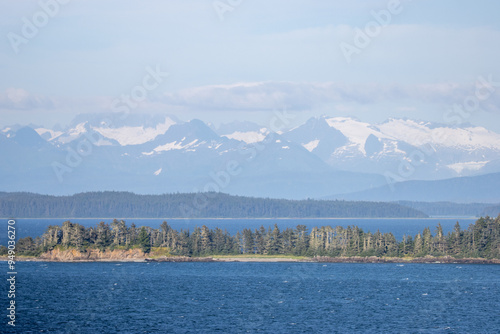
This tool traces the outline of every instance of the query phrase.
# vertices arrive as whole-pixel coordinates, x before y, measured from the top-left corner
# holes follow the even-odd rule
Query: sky
[[[472,124],[500,132],[500,2],[486,0],[478,2],[458,0],[343,0],[335,1],[313,0],[222,0],[80,1],[58,0],[24,1],[0,1],[0,127],[16,124],[35,124],[49,127],[68,124],[77,114],[125,111],[136,113],[173,115],[182,120],[197,118],[216,124],[247,120],[263,124],[278,110],[285,109],[296,116],[293,121],[299,123],[320,115],[356,117],[363,121],[375,123],[391,118],[407,118],[453,125]]]

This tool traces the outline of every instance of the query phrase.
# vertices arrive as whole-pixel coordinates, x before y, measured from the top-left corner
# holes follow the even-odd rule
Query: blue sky
[[[0,126],[33,123],[48,126],[68,123],[76,114],[113,111],[113,101],[141,86],[149,70],[157,68],[170,74],[132,108],[131,112],[172,114],[182,119],[199,118],[208,122],[222,123],[238,120],[250,120],[265,123],[274,109],[286,108],[297,116],[294,121],[301,122],[315,115],[354,116],[369,122],[381,122],[390,117],[403,117],[445,123],[467,122],[500,132],[500,19],[500,2],[496,1],[424,0],[398,1],[246,0],[95,1],[41,0],[50,9],[43,9],[38,1],[0,1],[0,106]],[[345,58],[341,45],[355,46],[356,52]],[[35,24],[39,19],[36,33],[26,35],[26,24]],[[360,30],[369,39],[359,43]],[[377,22],[373,12],[383,18],[383,26]]]

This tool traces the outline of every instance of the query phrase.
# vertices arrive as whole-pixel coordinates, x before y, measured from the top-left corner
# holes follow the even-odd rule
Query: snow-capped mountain
[[[235,122],[217,127],[210,126],[199,120],[181,121],[172,116],[159,116],[116,114],[79,115],[66,129],[56,128],[10,126],[0,130],[0,153],[4,159],[0,164],[0,191],[30,191],[59,194],[90,190],[127,190],[142,193],[156,193],[213,190],[245,195],[295,198],[318,197],[358,192],[387,184],[389,174],[392,181],[431,180],[500,172],[500,135],[484,128],[471,126],[455,127],[406,119],[392,119],[380,124],[370,124],[350,117],[313,117],[302,125],[279,134],[257,124],[249,122]],[[19,166],[12,166],[11,161],[19,162]]]
[[[223,124],[217,129],[217,133],[222,136],[228,138],[233,139],[244,142],[248,144],[259,142],[263,141],[270,132],[267,128],[263,127],[251,122],[238,122],[237,121],[227,124]]]
[[[137,126],[125,126],[117,128],[113,128],[108,126],[102,126],[95,128],[95,131],[99,132],[103,137],[115,140],[122,146],[131,145],[137,145],[145,143],[155,139],[158,136],[166,133],[171,126],[176,124],[176,122],[167,116],[162,122],[153,127]]]
[[[106,145],[115,145],[117,144],[122,146],[142,144],[153,140],[158,136],[163,134],[173,125],[177,123],[174,117],[165,117],[161,118],[142,115],[130,115],[117,113],[117,114],[108,113],[97,116],[95,115],[79,115],[65,131],[57,131],[40,127],[35,129],[40,136],[50,142],[61,144],[66,144],[79,139],[85,134],[89,134],[96,135],[102,139],[101,143],[96,143],[97,146]]]
[[[391,119],[381,124],[371,124],[352,118],[327,116],[311,119],[305,124],[288,132],[284,135],[293,141],[298,142],[332,166],[344,170],[363,172],[369,171],[381,174],[391,173],[400,175],[404,179],[434,179],[479,174],[482,169],[495,163],[500,157],[500,135],[481,127],[467,127],[459,128],[405,119]]]
[[[345,145],[349,142],[348,138],[340,131],[332,127],[327,123],[325,118],[311,118],[303,125],[293,129],[283,134],[284,137],[301,145],[310,152],[312,152],[326,162],[328,162],[331,156],[333,151]]]

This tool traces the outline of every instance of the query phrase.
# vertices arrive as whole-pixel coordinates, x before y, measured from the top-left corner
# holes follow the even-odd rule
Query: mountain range
[[[295,128],[272,131],[273,125],[263,126],[249,122],[234,122],[216,127],[199,120],[181,121],[172,116],[109,113],[78,115],[67,128],[13,125],[0,130],[0,191],[24,191],[58,195],[64,195],[87,191],[115,190],[149,194],[216,191],[248,196],[296,199],[321,198],[364,200],[389,200],[479,202],[496,203],[500,201],[500,134],[473,125],[453,126],[406,119],[391,119],[379,124],[372,124],[348,117],[316,117]]]

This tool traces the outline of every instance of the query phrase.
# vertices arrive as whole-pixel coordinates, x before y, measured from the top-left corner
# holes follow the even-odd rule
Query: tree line
[[[186,230],[176,231],[165,220],[158,229],[143,226],[139,228],[132,223],[129,227],[123,220],[115,220],[110,224],[101,222],[94,227],[86,228],[79,224],[66,221],[60,226],[49,226],[44,234],[36,238],[28,237],[18,240],[16,250],[18,254],[31,255],[35,256],[58,247],[65,248],[75,248],[84,252],[92,248],[104,250],[140,248],[147,254],[154,246],[172,255],[197,256],[250,254],[312,256],[362,256],[419,257],[428,255],[437,256],[500,258],[500,215],[496,219],[488,217],[478,219],[475,224],[471,224],[464,230],[457,221],[453,230],[445,235],[440,224],[435,228],[434,235],[428,227],[414,236],[405,236],[398,242],[392,233],[366,232],[356,226],[340,227],[325,226],[312,228],[310,232],[305,225],[280,230],[277,224],[267,229],[263,226],[256,230],[244,229],[234,235],[218,228],[210,229],[205,226],[195,228],[192,232]],[[0,255],[7,252],[6,246],[0,246]]]
[[[180,218],[310,218],[330,217],[349,218],[361,217],[376,218],[424,218],[428,216],[417,209],[395,203],[329,200],[290,200],[234,196],[222,193],[181,193],[157,195],[139,195],[128,192],[88,192],[67,196],[56,196],[27,193],[0,193],[0,217],[35,218],[77,217],[82,218],[126,217],[137,218],[160,218],[165,217]]]

